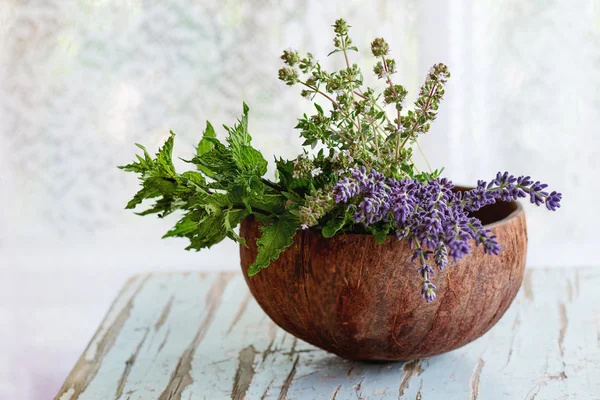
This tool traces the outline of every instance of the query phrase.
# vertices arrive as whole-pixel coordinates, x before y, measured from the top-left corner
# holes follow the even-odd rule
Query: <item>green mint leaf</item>
[[[203,137],[198,144],[196,150],[196,155],[201,156],[214,148],[214,143],[208,139],[213,138],[211,139],[216,139],[216,134],[212,125],[207,120],[206,128],[203,134]]]
[[[172,213],[177,209],[174,204],[174,197],[166,195],[163,195],[163,197],[156,201],[154,205],[150,208],[144,211],[135,213],[136,215],[143,216],[153,214],[157,214],[159,218],[163,218],[163,217]]]
[[[377,244],[383,244],[387,239],[389,234],[395,230],[393,226],[388,220],[383,226],[379,226],[373,225],[366,227],[367,232],[372,233],[375,237]]]
[[[170,136],[167,140],[163,146],[156,155],[156,161],[155,166],[157,175],[164,176],[171,176],[175,175],[175,169],[172,160],[172,153],[175,134],[170,130]]]
[[[185,237],[189,235],[194,232],[197,228],[197,223],[187,216],[185,216],[176,223],[175,227],[168,231],[162,238],[173,237]]]
[[[267,170],[267,162],[259,151],[251,147],[251,137],[248,132],[248,115],[249,109],[245,102],[243,105],[243,114],[238,123],[231,128],[225,127],[229,134],[227,140],[233,159],[239,171],[249,172],[261,176],[265,174]]]
[[[144,200],[163,197],[150,209],[139,214],[144,215],[154,213],[163,213],[158,216],[163,216],[170,213],[174,210],[173,204],[173,197],[177,188],[177,182],[175,169],[172,162],[172,155],[173,143],[175,134],[170,131],[170,136],[156,154],[154,160],[149,154],[143,145],[136,144],[143,151],[144,156],[136,156],[138,161],[127,165],[118,167],[126,171],[138,173],[142,182],[142,189],[135,194],[132,200],[126,205],[126,209],[133,209]]]
[[[335,236],[346,224],[346,223],[350,221],[349,215],[344,215],[340,217],[329,221],[328,221],[322,230],[322,234],[325,238],[329,238]]]
[[[258,248],[258,254],[256,260],[248,269],[248,275],[251,276],[257,273],[262,269],[267,267],[271,261],[278,258],[281,252],[293,244],[293,238],[298,228],[298,223],[296,218],[288,213],[280,215],[271,225],[266,225],[259,227],[263,235],[256,241]]]
[[[236,163],[241,170],[249,172],[255,174],[259,176],[263,176],[267,171],[267,162],[259,151],[249,146],[242,146],[237,153],[234,153],[234,159]]]
[[[136,156],[138,161],[124,166],[117,167],[128,172],[133,172],[147,176],[158,176],[171,177],[176,173],[172,161],[172,151],[175,134],[171,131],[170,136],[166,141],[162,148],[156,153],[156,158],[154,159],[150,156],[145,147],[140,144],[136,144],[144,153],[144,157]]]
[[[249,109],[247,105],[243,102],[243,113],[242,117],[238,121],[238,123],[231,128],[224,126],[229,134],[227,140],[233,152],[235,152],[241,147],[250,145],[251,137],[248,132],[248,115]]]
[[[213,147],[211,150],[199,156],[194,157],[192,161],[203,174],[218,181],[237,175],[237,166],[230,149],[224,146],[221,142],[214,138],[204,138],[211,143],[212,143]]]
[[[385,230],[383,229],[379,230],[380,229],[373,231],[376,241],[377,244],[383,244],[387,238],[388,236],[389,231],[387,229]]]
[[[205,191],[206,184],[206,180],[203,175],[197,172],[193,171],[187,171],[179,176],[182,184],[191,189]]]
[[[279,179],[280,184],[284,187],[288,187],[290,182],[294,179],[293,177],[294,169],[294,165],[293,161],[289,160],[285,160],[281,157],[279,160],[275,159],[276,168]]]
[[[205,213],[199,221],[197,225],[197,229],[188,236],[190,244],[185,250],[199,250],[203,248],[209,248],[213,245],[223,240],[227,235],[227,229],[225,226],[225,221],[226,215],[221,212],[213,214]]]
[[[128,209],[134,209],[137,205],[141,204],[144,199],[150,199],[165,196],[171,196],[176,188],[176,183],[172,180],[160,177],[149,177],[144,180],[142,189],[135,194],[132,200],[129,201],[125,208]]]
[[[227,236],[231,239],[245,246],[246,244],[245,239],[239,236],[235,230],[235,229],[243,219],[247,217],[250,213],[246,210],[240,209],[230,209],[225,212],[224,225],[227,232]]]

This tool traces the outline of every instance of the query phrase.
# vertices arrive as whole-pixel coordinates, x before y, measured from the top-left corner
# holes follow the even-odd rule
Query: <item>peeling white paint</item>
[[[536,398],[592,398],[600,392],[600,353],[598,316],[600,312],[600,273],[589,270],[537,270],[528,275],[528,284],[500,322],[482,338],[462,348],[440,356],[411,363],[363,363],[344,360],[320,350],[295,338],[275,326],[252,299],[248,300],[248,289],[240,273],[220,286],[218,303],[211,302],[219,279],[218,274],[164,274],[151,276],[143,285],[139,278],[130,283],[116,302],[86,353],[87,361],[99,363],[96,374],[85,388],[67,387],[57,396],[57,400],[81,400],[105,398],[158,400],[165,389],[174,379],[173,375],[184,356],[192,361],[184,371],[182,399],[222,398],[277,399],[283,394],[296,399],[404,399],[469,398],[473,399]],[[108,333],[122,308],[130,305],[131,309],[111,348],[98,354],[97,347]],[[69,378],[70,385],[82,378],[75,369]],[[197,341],[199,328],[205,330]]]
[[[71,400],[71,398],[75,392],[74,388],[70,388],[69,390],[64,393],[60,396],[59,400]]]
[[[143,275],[138,275],[131,278],[127,283],[124,289],[111,307],[100,327],[88,347],[85,353],[85,359],[92,362],[96,357],[99,343],[100,343],[107,332],[118,316],[121,311],[140,287],[143,283],[144,279]]]

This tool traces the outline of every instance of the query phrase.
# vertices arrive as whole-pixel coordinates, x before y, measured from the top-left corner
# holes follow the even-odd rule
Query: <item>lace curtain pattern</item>
[[[597,2],[581,2],[578,8],[559,1],[450,2],[384,1],[323,2],[313,1],[249,1],[155,2],[106,0],[94,1],[3,2],[0,16],[3,20],[2,49],[0,164],[2,173],[0,245],[20,247],[30,241],[51,249],[59,243],[114,240],[115,244],[130,236],[159,246],[157,237],[169,224],[142,220],[122,210],[123,205],[136,188],[135,179],[114,168],[132,159],[135,141],[156,149],[172,128],[178,135],[176,153],[181,156],[189,155],[208,118],[216,125],[232,123],[240,113],[242,100],[250,103],[253,140],[263,152],[294,156],[300,148],[293,127],[296,118],[310,105],[276,79],[280,50],[289,47],[312,51],[322,60],[330,49],[331,21],[342,15],[353,25],[352,36],[362,52],[352,55],[370,79],[369,39],[380,35],[388,39],[399,62],[399,79],[414,96],[430,64],[445,60],[453,74],[437,124],[421,142],[435,167],[445,166],[447,175],[459,183],[474,183],[477,178],[489,178],[499,169],[540,177],[565,193],[564,210],[549,217],[528,209],[532,240],[530,262],[545,265],[589,262],[593,224],[579,224],[593,213],[584,203],[592,189],[583,187],[598,165],[597,111],[600,101],[596,88],[600,75],[600,7]],[[332,57],[324,62],[333,66],[341,62]]]
[[[296,154],[299,143],[292,128],[295,118],[309,106],[276,79],[280,50],[289,46],[314,52],[323,60],[329,48],[330,24],[339,14],[351,21],[355,42],[363,51],[353,57],[369,72],[368,40],[385,35],[398,59],[401,80],[414,95],[431,62],[446,61],[453,74],[437,123],[423,142],[426,153],[457,182],[464,183],[491,176],[498,168],[542,177],[565,193],[565,209],[550,218],[529,210],[529,219],[532,232],[531,264],[558,265],[575,256],[575,264],[585,263],[593,247],[590,241],[593,224],[575,224],[591,215],[584,202],[588,191],[581,183],[591,178],[596,162],[598,116],[594,112],[600,101],[596,85],[598,81],[600,8],[597,2],[581,2],[578,8],[556,1],[450,2],[371,2],[261,1],[145,2],[144,1],[4,2],[2,6],[2,52],[0,164],[2,174],[0,243],[8,246],[30,241],[51,248],[60,243],[90,239],[120,243],[124,235],[154,242],[168,224],[143,221],[121,210],[124,202],[135,189],[136,181],[113,167],[131,159],[134,141],[156,148],[172,128],[178,135],[177,154],[187,155],[208,118],[214,123],[232,123],[239,114],[242,99],[251,105],[251,125],[256,144],[266,153]],[[338,60],[327,59],[326,64],[335,65]]]
[[[441,61],[447,63],[452,74],[437,122],[421,142],[434,168],[446,167],[445,174],[459,184],[474,184],[477,179],[489,179],[500,169],[541,179],[564,194],[563,209],[553,215],[528,207],[527,212],[530,235],[529,266],[568,266],[596,265],[596,229],[600,218],[596,207],[600,112],[600,2],[592,0],[573,2],[553,0],[459,0],[450,2],[406,0],[278,0],[177,0],[169,1],[115,0],[2,0],[0,10],[0,326],[6,327],[0,338],[0,398],[47,398],[52,396],[89,337],[113,295],[114,280],[140,270],[237,268],[237,250],[234,244],[223,244],[200,254],[184,252],[184,240],[160,240],[173,220],[143,219],[122,208],[137,188],[136,178],[115,168],[132,160],[138,141],[155,150],[173,129],[177,136],[175,155],[189,157],[208,119],[216,126],[233,123],[240,114],[242,100],[250,104],[250,125],[255,144],[270,160],[273,153],[291,158],[301,151],[294,127],[296,118],[312,106],[277,79],[281,50],[288,47],[312,52],[329,67],[340,66],[341,60],[324,56],[331,50],[331,23],[342,16],[353,26],[351,34],[361,53],[351,55],[371,80],[370,40],[381,35],[387,39],[398,62],[398,79],[414,97],[431,64]],[[28,353],[37,355],[30,365],[22,365]],[[82,283],[92,281],[99,287],[91,288]]]

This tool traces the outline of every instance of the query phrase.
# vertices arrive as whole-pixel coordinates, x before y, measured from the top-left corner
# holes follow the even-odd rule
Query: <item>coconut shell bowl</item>
[[[433,279],[437,288],[437,299],[427,304],[419,295],[420,283],[408,241],[390,237],[382,244],[377,244],[373,235],[341,234],[325,239],[319,231],[309,229],[297,232],[293,244],[265,269],[249,278],[246,272],[257,256],[256,240],[260,235],[259,224],[252,216],[242,222],[240,233],[248,247],[240,246],[241,264],[248,285],[255,299],[269,317],[284,330],[313,345],[344,358],[354,360],[405,361],[438,355],[459,348],[480,337],[496,324],[506,311],[515,297],[523,280],[527,245],[526,220],[521,204],[501,202],[483,208],[475,214],[487,228],[491,229],[502,249],[498,256],[489,256],[473,243],[472,253],[457,262],[452,262],[442,271],[437,271]]]

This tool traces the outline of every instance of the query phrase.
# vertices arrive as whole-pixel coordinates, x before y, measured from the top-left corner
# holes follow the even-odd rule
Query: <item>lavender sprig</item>
[[[548,210],[553,211],[560,207],[560,202],[562,198],[562,194],[555,191],[549,193],[544,190],[548,185],[538,181],[534,182],[529,176],[520,176],[517,178],[507,172],[502,173],[498,172],[497,177],[488,183],[482,180],[478,181],[477,188],[465,193],[461,200],[462,207],[471,212],[475,211],[487,205],[494,204],[497,200],[506,201],[510,201],[529,196],[531,203],[539,206],[544,204]]]
[[[553,211],[560,207],[561,194],[556,192],[548,194],[544,189],[548,186],[539,182],[533,182],[530,177],[522,176],[517,178],[507,173],[499,173],[491,182],[480,181],[475,189],[462,193],[453,191],[453,183],[445,178],[422,182],[409,179],[399,180],[392,178],[387,178],[379,172],[362,167],[352,170],[350,175],[340,180],[333,188],[333,198],[336,203],[352,203],[351,209],[355,210],[353,216],[354,221],[367,227],[392,221],[398,240],[407,237],[414,251],[412,261],[419,261],[418,271],[423,281],[421,294],[428,302],[435,299],[435,286],[431,281],[431,277],[434,273],[432,263],[441,270],[448,264],[448,257],[459,260],[471,252],[471,239],[477,246],[481,245],[486,254],[497,255],[501,248],[491,230],[484,227],[477,218],[470,216],[470,213],[497,201],[510,201],[525,197],[529,194],[532,203],[539,206],[545,204],[548,209]]]

